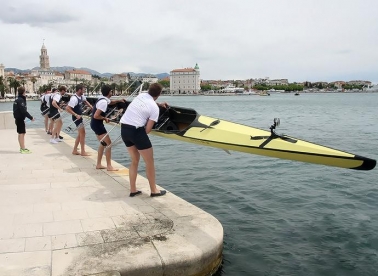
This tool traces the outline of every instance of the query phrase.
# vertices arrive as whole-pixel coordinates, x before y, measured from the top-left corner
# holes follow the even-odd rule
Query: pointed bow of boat
[[[376,164],[376,160],[367,158],[365,157],[359,156],[355,156],[357,160],[358,159],[363,161],[363,163],[359,166],[351,169],[362,170],[371,170],[375,168]]]

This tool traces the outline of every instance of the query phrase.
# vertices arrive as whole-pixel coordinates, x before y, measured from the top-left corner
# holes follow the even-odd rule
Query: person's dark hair
[[[157,97],[160,96],[161,92],[163,88],[163,86],[161,84],[157,83],[152,83],[149,87],[148,93],[153,97]]]
[[[59,92],[64,91],[68,90],[67,89],[66,87],[62,85],[63,86],[61,86],[58,88]]]
[[[59,89],[56,88],[52,88],[52,93],[53,93]]]
[[[25,93],[25,88],[21,86],[22,87],[18,87],[17,92],[18,90],[18,95],[21,96]]]
[[[83,84],[77,84],[76,87],[76,92],[80,90],[83,90],[84,86]]]
[[[101,87],[101,91],[103,96],[107,97],[112,90],[111,86],[109,85],[105,85]]]

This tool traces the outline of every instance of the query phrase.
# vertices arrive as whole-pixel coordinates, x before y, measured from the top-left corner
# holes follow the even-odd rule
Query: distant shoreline
[[[215,93],[211,94],[161,94],[161,96],[175,96],[173,97],[180,96],[260,96],[258,93],[254,94],[231,93],[230,93]],[[302,92],[304,91],[298,93],[303,94],[363,94],[378,93],[378,91],[365,91],[355,92],[357,91],[349,92],[328,91],[316,92]],[[270,95],[279,94],[289,94],[293,95],[297,92],[270,92]],[[12,102],[15,100],[13,99],[0,99],[0,103],[8,102]],[[27,101],[39,101],[39,99],[27,99]],[[90,95],[86,95],[86,97],[91,97]],[[126,97],[129,95],[123,95]]]

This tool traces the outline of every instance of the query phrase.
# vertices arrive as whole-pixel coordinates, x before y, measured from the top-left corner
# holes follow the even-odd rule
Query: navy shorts
[[[53,120],[56,120],[60,118],[60,114],[57,110],[56,112],[50,112],[48,116],[50,118]]]
[[[25,134],[26,132],[25,121],[22,119],[15,119],[15,123],[17,127],[17,133],[21,134]]]
[[[46,109],[42,110],[41,113],[43,116],[49,113],[49,109],[47,106]]]
[[[80,124],[84,123],[83,122],[83,120],[81,117],[78,121],[77,118],[74,116],[72,116],[72,120],[75,124],[77,128]]]
[[[153,146],[152,145],[144,127],[141,127],[137,128],[134,126],[129,125],[125,124],[121,124],[121,135],[122,139],[126,146],[127,147],[135,146],[138,150],[142,150],[151,148]]]
[[[103,123],[98,123],[91,121],[90,125],[92,130],[94,131],[96,135],[100,135],[108,133],[107,132],[107,131]]]

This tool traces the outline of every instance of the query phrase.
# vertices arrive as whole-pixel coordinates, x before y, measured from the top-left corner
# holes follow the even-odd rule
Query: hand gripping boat
[[[151,133],[161,137],[213,147],[220,148],[226,151],[230,150],[278,158],[345,168],[360,170],[372,170],[376,165],[376,160],[323,146],[288,136],[276,134],[275,130],[279,123],[279,119],[274,119],[274,122],[269,131],[259,129],[253,127],[200,115],[193,109],[181,107],[170,106],[168,109],[160,108],[160,116]],[[125,111],[130,101],[125,103],[119,104],[118,109],[122,109]],[[118,112],[119,116],[112,121],[118,123],[122,115]],[[116,114],[116,110],[109,105],[109,110]],[[96,99],[87,98],[93,105]]]

